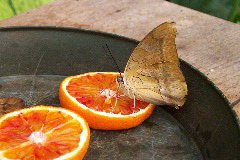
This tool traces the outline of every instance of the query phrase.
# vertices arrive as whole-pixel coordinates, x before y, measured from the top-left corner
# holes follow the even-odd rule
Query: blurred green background
[[[202,12],[227,20],[237,23],[240,23],[240,0],[168,0],[170,1],[177,4]]]
[[[11,17],[20,13],[25,12],[33,8],[36,8],[45,4],[50,3],[48,2],[52,2],[55,0],[0,0],[0,20],[2,20]]]
[[[240,0],[167,0],[169,1],[196,10],[227,20],[237,23],[240,23]],[[40,6],[54,1],[55,0],[0,0],[0,20],[2,20],[11,17],[20,13],[25,12],[33,8],[36,8]]]

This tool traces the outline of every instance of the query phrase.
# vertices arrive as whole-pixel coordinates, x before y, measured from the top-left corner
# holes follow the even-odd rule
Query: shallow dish
[[[154,159],[177,160],[182,159],[186,160],[211,159],[240,159],[239,149],[240,147],[240,131],[236,116],[232,110],[229,102],[215,85],[201,73],[189,64],[181,60],[181,67],[186,78],[189,90],[189,94],[185,105],[180,110],[176,110],[167,106],[159,106],[154,112],[152,116],[139,126],[132,129],[120,131],[104,131],[92,130],[90,147],[85,159],[136,159],[141,160]],[[0,28],[0,97],[9,97],[9,96],[22,98],[28,106],[40,104],[59,106],[58,94],[59,84],[66,76],[79,74],[86,72],[109,71],[117,71],[116,66],[102,48],[102,45],[107,43],[120,68],[123,70],[132,51],[139,42],[131,39],[115,35],[93,31],[88,31],[79,29],[52,27],[13,27],[13,28]]]

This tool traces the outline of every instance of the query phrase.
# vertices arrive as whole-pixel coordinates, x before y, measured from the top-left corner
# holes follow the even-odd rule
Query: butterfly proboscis
[[[119,67],[116,61],[111,53],[111,52],[107,44],[106,45],[107,50],[105,49],[103,45],[102,46],[106,54],[108,53],[111,57],[118,70],[119,74],[119,76],[117,76],[116,80],[119,84],[124,85],[124,80]],[[134,109],[136,105],[136,100],[135,95],[133,99],[134,99]],[[116,97],[116,101],[117,103],[117,99]],[[120,87],[121,86],[117,87],[120,88]],[[116,102],[115,105],[116,107]]]

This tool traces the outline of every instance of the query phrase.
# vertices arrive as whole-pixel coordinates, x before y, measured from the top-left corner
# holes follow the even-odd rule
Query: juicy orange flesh
[[[114,74],[110,74],[98,73],[97,74],[91,75],[87,75],[79,77],[73,78],[70,80],[66,88],[69,94],[73,97],[79,102],[83,104],[89,108],[99,111],[112,113],[126,115],[138,112],[141,108],[142,109],[146,108],[149,104],[138,100],[135,101],[135,107],[134,104],[134,100],[123,94],[124,93],[120,90],[119,85],[116,81],[116,79],[118,75]]]
[[[0,124],[0,151],[4,150],[3,154],[6,158],[21,159],[26,159],[41,160],[57,158],[63,155],[72,151],[77,148],[80,140],[80,135],[82,131],[82,128],[80,124],[70,116],[62,112],[41,110],[39,111],[24,112],[22,113],[8,118]],[[44,136],[46,138],[39,142],[31,139],[34,133],[40,133]],[[41,137],[36,137],[35,136],[36,140],[41,139]]]

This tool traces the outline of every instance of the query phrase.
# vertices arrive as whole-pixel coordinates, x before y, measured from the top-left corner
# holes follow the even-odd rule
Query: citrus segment
[[[76,114],[72,112],[65,109],[54,107],[50,107],[38,106],[13,112],[5,115],[0,119],[0,159],[32,159],[36,160],[55,159],[79,159],[83,158],[87,150],[89,143],[90,136],[90,132],[88,126],[86,122],[83,118]]]
[[[44,125],[42,127],[42,131],[45,132],[46,132],[52,129],[53,128],[59,127],[58,126],[63,124],[66,123],[72,119],[72,117],[63,113],[59,111],[60,112],[48,112],[48,116],[47,114]]]
[[[27,143],[25,144],[15,148],[13,148],[4,152],[3,151],[3,156],[9,159],[22,159],[37,160],[52,159],[56,158],[62,155],[56,153],[45,146],[44,145],[40,145],[36,143]]]
[[[48,142],[44,145],[48,148],[58,154],[63,155],[78,147],[79,138],[80,137],[75,135],[79,135],[82,131],[82,127],[75,119],[64,125],[53,130],[48,133],[46,133],[46,136],[49,137],[45,140]]]
[[[28,141],[28,138],[32,132],[27,122],[24,120],[23,119],[21,115],[17,115],[17,116],[10,117],[1,123],[0,128],[0,150],[4,150],[15,147],[23,143]]]
[[[66,78],[61,84],[59,93],[60,101],[61,105],[66,108],[73,110],[78,113],[86,119],[90,127],[95,129],[114,130],[125,129],[137,126],[150,116],[154,108],[154,105],[144,102],[137,100],[132,99],[127,96],[123,94],[116,80],[120,73],[110,72],[93,72],[91,73],[86,73],[81,75],[73,76]]]
[[[24,122],[25,120],[25,123],[27,123],[32,132],[40,130],[42,130],[40,129],[44,126],[46,118],[49,112],[48,110],[40,110],[37,112],[30,112],[27,114],[21,114],[19,115]]]

